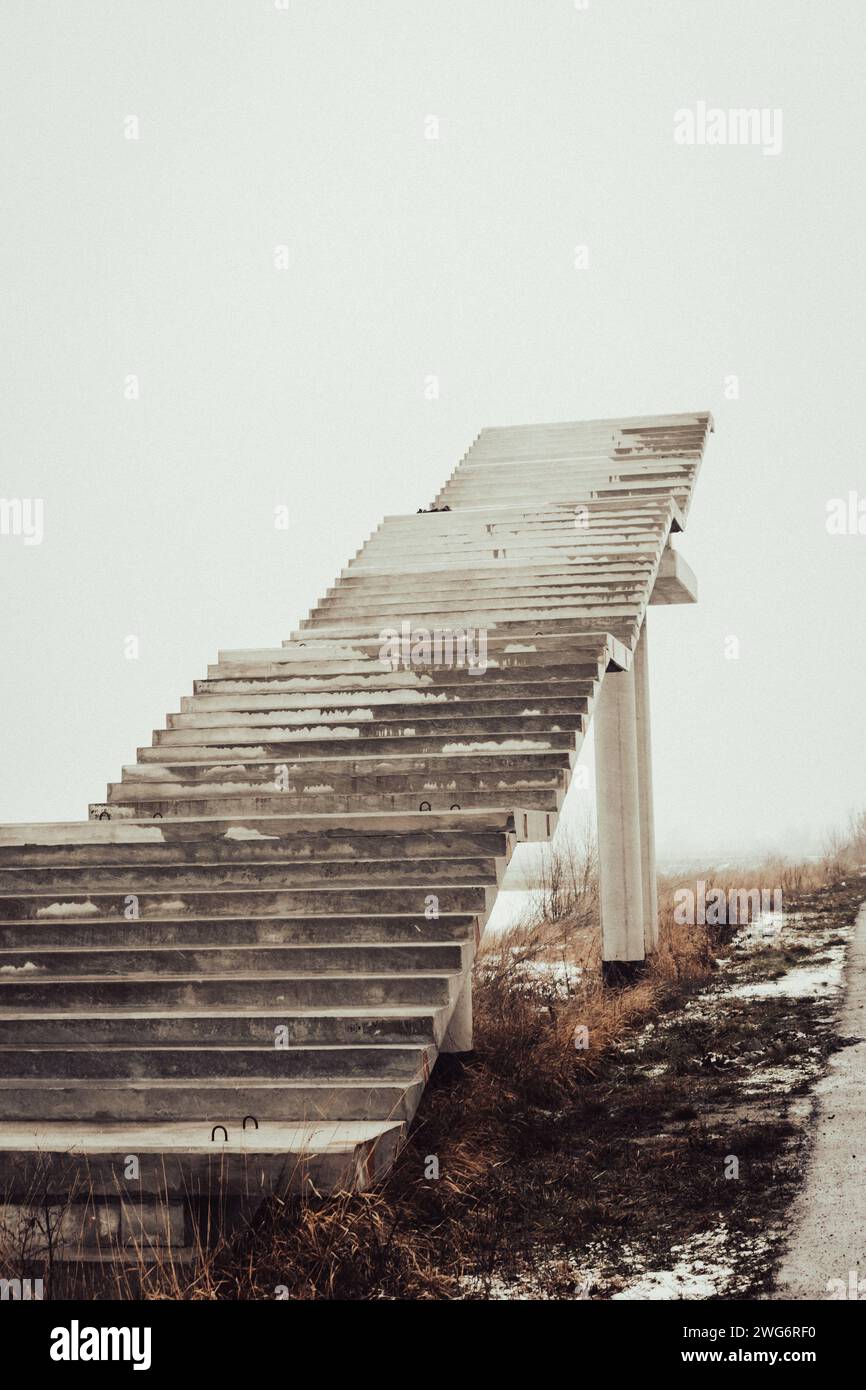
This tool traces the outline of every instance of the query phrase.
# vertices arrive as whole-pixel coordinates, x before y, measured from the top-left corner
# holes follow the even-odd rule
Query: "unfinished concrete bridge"
[[[483,430],[428,511],[386,518],[298,630],[280,648],[225,652],[85,821],[0,827],[0,1183],[11,1228],[35,1205],[58,1214],[59,1238],[76,1251],[144,1239],[186,1245],[194,1206],[220,1189],[248,1200],[295,1185],[368,1185],[388,1169],[440,1051],[472,1048],[470,967],[515,842],[551,836],[590,720],[594,721],[604,959],[612,971],[635,965],[657,936],[645,620],[648,604],[694,601],[694,580],[670,539],[683,528],[711,420],[708,414],[679,415]]]

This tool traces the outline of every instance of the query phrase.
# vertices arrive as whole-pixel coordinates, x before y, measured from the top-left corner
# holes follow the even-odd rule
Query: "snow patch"
[[[37,918],[54,917],[99,915],[99,907],[88,900],[86,903],[66,903],[60,902],[54,903],[49,906],[38,909],[36,914]]]
[[[227,840],[237,840],[241,841],[250,840],[278,840],[280,836],[264,834],[257,829],[241,826],[232,826],[226,832],[223,838]]]
[[[548,740],[514,739],[498,741],[463,741],[443,745],[443,753],[484,752],[501,752],[514,751],[518,752],[533,751],[545,751],[550,749],[550,744]]]
[[[323,726],[291,727],[281,729],[289,740],[318,739],[324,737],[330,739],[356,739],[360,737],[361,731],[359,727],[332,726],[334,727]]]
[[[733,1261],[746,1262],[767,1251],[769,1243],[762,1237],[751,1238],[729,1230],[723,1221],[710,1231],[698,1233],[683,1244],[671,1247],[671,1256],[676,1258],[670,1268],[658,1271],[645,1270],[633,1284],[611,1296],[616,1301],[707,1299],[727,1293],[738,1279]]]

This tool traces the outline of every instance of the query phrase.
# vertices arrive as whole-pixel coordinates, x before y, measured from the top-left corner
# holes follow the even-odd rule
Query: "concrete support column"
[[[633,658],[635,687],[636,737],[637,744],[638,782],[645,946],[647,953],[658,948],[658,899],[654,823],[647,631],[647,621],[645,617]]]
[[[605,970],[609,979],[628,972],[628,966],[645,960],[643,887],[636,718],[635,676],[633,667],[628,671],[605,673],[593,715],[595,735],[595,770],[599,861],[599,890],[602,928],[603,961],[627,968]]]
[[[440,1046],[440,1052],[455,1053],[464,1053],[471,1052],[473,1048],[472,985],[471,969],[466,972],[466,979],[456,1003],[447,1029]]]

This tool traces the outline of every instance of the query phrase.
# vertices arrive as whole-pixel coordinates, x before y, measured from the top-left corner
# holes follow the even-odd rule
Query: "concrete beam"
[[[654,587],[650,599],[651,604],[670,604],[697,603],[697,583],[696,576],[682,556],[668,545],[663,551]]]
[[[655,847],[648,658],[647,622],[645,618],[634,654],[635,702],[639,808],[645,945],[647,953],[654,951],[658,945],[658,901]]]
[[[617,673],[609,672],[602,682],[594,715],[597,813],[599,856],[599,888],[604,962],[635,963],[645,959],[644,914],[636,718],[635,679],[633,669]]]

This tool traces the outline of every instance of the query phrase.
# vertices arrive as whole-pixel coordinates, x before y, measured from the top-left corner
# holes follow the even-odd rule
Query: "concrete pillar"
[[[594,710],[596,799],[599,858],[599,888],[604,962],[637,963],[645,959],[643,889],[639,803],[634,668],[628,671],[605,673]],[[615,968],[604,973],[610,978],[626,973]]]
[[[647,953],[658,948],[658,900],[654,824],[647,633],[647,621],[645,617],[633,659],[635,686],[635,698],[638,781],[645,945]]]
[[[457,1053],[471,1052],[473,1047],[472,984],[471,969],[466,972],[466,979],[456,1003],[447,1029],[440,1046],[440,1052]]]

